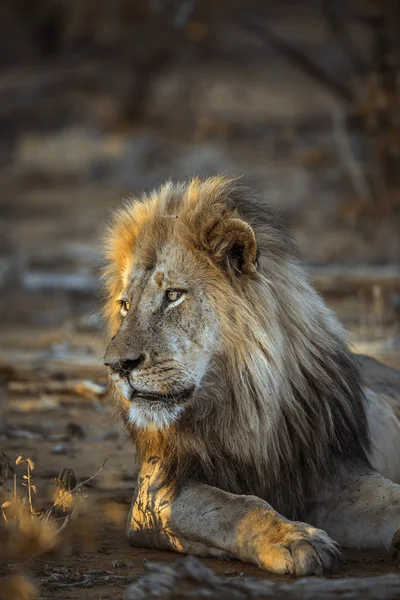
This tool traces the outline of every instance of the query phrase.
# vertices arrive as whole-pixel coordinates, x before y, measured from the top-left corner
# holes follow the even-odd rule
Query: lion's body
[[[292,243],[272,213],[230,181],[219,178],[178,186],[168,185],[149,198],[133,203],[120,212],[110,232],[107,311],[113,340],[108,364],[120,365],[123,357],[136,366],[123,378],[120,370],[114,379],[120,410],[139,452],[143,471],[132,513],[143,498],[144,469],[153,463],[153,490],[167,490],[168,506],[178,506],[188,486],[211,486],[227,494],[257,496],[288,519],[303,520],[313,516],[316,526],[323,527],[316,505],[321,497],[328,506],[331,482],[342,482],[348,474],[363,475],[371,472],[371,466],[395,473],[397,466],[393,453],[393,437],[400,439],[400,427],[389,406],[371,392],[365,394],[356,362],[346,345],[342,327],[313,288],[295,255]],[[205,555],[201,534],[187,546],[187,525],[175,525],[172,547]],[[133,543],[157,544],[150,530],[166,529],[166,525],[154,527],[139,525],[137,515],[129,530],[147,530],[147,537],[133,536]],[[254,558],[249,550],[235,550],[234,554],[277,571],[274,560]],[[123,321],[118,320],[117,298],[128,297],[129,312]],[[166,289],[183,297],[170,306],[161,299]],[[217,554],[226,547],[207,538],[208,553]],[[150,503],[148,488],[145,494],[153,515],[157,512],[154,493]],[[182,506],[178,517],[171,513],[171,523],[178,523],[186,508]]]
[[[367,414],[371,439],[371,448],[370,459],[372,466],[386,477],[397,483],[400,483],[400,457],[399,453],[400,431],[400,421],[391,401],[385,394],[378,394],[366,387],[365,394],[367,405]],[[400,406],[400,397],[398,397],[398,402]]]

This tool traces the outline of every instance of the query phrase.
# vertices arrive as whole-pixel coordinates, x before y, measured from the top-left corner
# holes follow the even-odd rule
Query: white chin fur
[[[130,423],[134,424],[139,428],[143,428],[152,427],[161,430],[169,427],[178,420],[184,409],[184,407],[177,405],[168,408],[155,410],[150,408],[138,407],[132,404],[129,410],[129,417]]]

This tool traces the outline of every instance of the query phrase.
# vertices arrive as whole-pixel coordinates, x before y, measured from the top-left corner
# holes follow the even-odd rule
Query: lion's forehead
[[[175,264],[172,257],[169,261],[167,256],[166,258],[150,268],[150,269],[134,262],[128,266],[124,272],[123,284],[125,289],[128,294],[132,294],[139,291],[143,291],[147,288],[154,292],[161,290],[180,288],[185,289],[189,286],[190,282],[180,265]]]
[[[181,353],[193,350],[200,351],[215,341],[218,319],[203,290],[195,284],[191,285],[187,279],[179,277],[174,269],[170,269],[168,265],[162,264],[156,266],[152,273],[136,272],[131,281],[128,295],[132,302],[132,325],[150,340],[151,339],[158,344],[166,344],[183,358]],[[166,315],[164,308],[164,291],[170,288],[182,288],[189,291],[188,297],[179,307],[173,308]]]
[[[155,289],[164,290],[168,288],[186,288],[189,282],[182,272],[173,263],[169,265],[166,260],[157,264],[153,270],[148,283]]]

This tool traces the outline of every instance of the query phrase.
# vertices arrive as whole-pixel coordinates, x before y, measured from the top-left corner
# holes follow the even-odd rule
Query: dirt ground
[[[44,188],[34,192],[25,189],[5,186],[9,200],[2,205],[0,268],[0,364],[3,368],[10,364],[15,372],[11,379],[28,380],[37,385],[48,372],[56,382],[69,377],[84,378],[102,384],[106,383],[102,363],[102,337],[99,313],[98,276],[100,238],[112,207],[120,202],[121,193],[81,188],[78,195],[73,188],[62,192]],[[20,455],[35,460],[34,482],[38,490],[35,505],[38,510],[51,506],[52,479],[65,467],[73,468],[78,483],[94,476],[107,458],[105,469],[86,486],[88,515],[80,517],[83,531],[87,521],[95,532],[85,544],[76,544],[62,555],[42,557],[33,564],[31,573],[39,584],[43,598],[117,599],[123,597],[124,589],[144,571],[146,561],[174,562],[177,554],[129,547],[124,536],[124,526],[134,486],[134,451],[113,411],[110,399],[92,400],[69,394],[33,393],[9,393],[6,426],[0,434],[0,449],[13,461]],[[398,366],[398,345],[390,345],[386,355],[382,351],[384,340],[397,339],[398,325],[394,312],[387,313],[381,297],[368,292],[375,303],[360,310],[360,299],[364,303],[364,296],[356,291],[354,296],[346,299],[347,304],[336,294],[329,300],[349,328],[357,332],[366,329],[372,343],[380,343],[374,354],[393,366]],[[368,576],[398,572],[386,554],[345,553],[339,576]],[[219,574],[236,577],[274,578],[256,567],[238,562],[208,559],[204,561]],[[362,336],[358,336],[360,352],[370,352],[361,346]],[[397,287],[387,293],[397,292]]]
[[[42,557],[34,563],[31,572],[40,585],[42,598],[58,598],[112,599],[123,598],[124,588],[144,572],[146,561],[172,562],[177,558],[176,553],[129,547],[124,536],[124,523],[128,512],[134,484],[134,451],[113,411],[110,400],[106,398],[100,402],[69,395],[57,397],[20,394],[10,394],[10,408],[8,416],[8,430],[13,434],[1,440],[1,448],[12,461],[20,454],[35,460],[34,480],[38,493],[35,503],[37,508],[48,507],[54,484],[51,480],[64,467],[73,468],[78,482],[86,480],[99,470],[106,458],[105,468],[86,487],[88,516],[80,516],[83,530],[86,519],[94,532],[84,543],[76,544],[63,555]],[[363,552],[346,552],[340,572],[336,576],[368,576],[399,572],[392,564],[388,555]],[[235,561],[205,559],[206,563],[218,573],[233,577],[252,577],[278,579],[252,565],[248,565]],[[109,509],[110,504],[113,508],[111,519]]]

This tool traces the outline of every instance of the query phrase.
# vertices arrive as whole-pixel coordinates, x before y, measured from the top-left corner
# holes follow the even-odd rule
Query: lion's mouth
[[[165,394],[157,392],[151,392],[146,390],[138,389],[128,380],[130,391],[130,401],[155,403],[174,404],[181,403],[189,398],[194,393],[194,386],[187,389],[183,389]]]
[[[166,394],[146,393],[134,391],[133,390],[131,400],[142,400],[152,402],[158,401],[159,402],[172,403],[176,403],[181,402],[187,398],[191,395],[192,391],[185,391],[181,393],[177,394]]]

